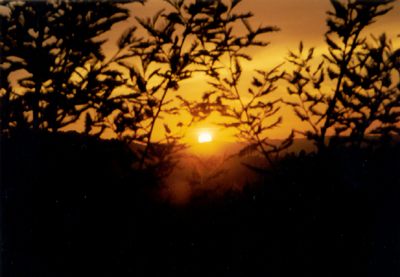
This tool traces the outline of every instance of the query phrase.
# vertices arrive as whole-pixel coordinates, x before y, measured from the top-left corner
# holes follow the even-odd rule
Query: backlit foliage
[[[23,1],[0,2],[5,12],[1,13],[0,97],[1,135],[12,135],[13,130],[30,129],[57,132],[79,121],[83,122],[86,135],[99,136],[110,133],[134,148],[138,167],[143,168],[150,166],[173,165],[176,152],[184,147],[180,140],[188,126],[184,121],[172,123],[171,116],[179,117],[183,111],[189,112],[193,122],[202,121],[215,112],[220,115],[222,127],[234,130],[238,139],[247,144],[238,154],[242,156],[259,152],[271,165],[281,152],[291,146],[295,133],[300,133],[314,142],[320,151],[339,145],[362,146],[377,139],[388,140],[400,133],[399,51],[385,34],[378,36],[365,36],[365,29],[379,17],[389,12],[392,1],[331,0],[332,8],[327,17],[328,32],[324,35],[328,52],[316,58],[314,48],[306,49],[301,42],[297,51],[290,52],[286,64],[255,70],[249,83],[244,79],[243,69],[252,58],[249,54],[251,48],[268,46],[263,36],[280,30],[274,26],[253,27],[250,21],[254,14],[240,11],[241,0],[194,1],[164,0],[165,9],[155,12],[151,18],[136,17],[117,42],[117,50],[107,58],[102,52],[103,38],[113,25],[128,19],[129,15],[125,3],[146,1],[51,1],[47,2]],[[306,129],[294,130],[279,144],[270,139],[271,131],[280,127],[283,119],[280,109],[289,105],[298,118],[308,124]],[[177,94],[182,82],[201,75],[208,84],[200,101],[189,101],[187,95],[192,92]],[[289,98],[275,93],[281,80],[286,81]],[[158,141],[153,137],[156,128],[163,128],[164,138]],[[167,172],[171,167],[165,166]]]
[[[280,145],[275,145],[269,141],[268,132],[272,129],[278,127],[283,118],[278,113],[279,109],[279,99],[270,96],[277,88],[277,81],[281,79],[283,74],[279,66],[267,71],[255,70],[252,82],[243,89],[243,74],[242,63],[252,59],[248,50],[252,47],[264,47],[269,44],[263,40],[262,35],[278,31],[276,26],[261,26],[257,28],[252,27],[248,20],[254,15],[250,13],[235,13],[235,7],[242,1],[233,1],[228,5],[224,6],[225,13],[218,23],[218,27],[210,40],[218,58],[210,65],[207,72],[211,89],[205,92],[201,103],[192,103],[183,100],[184,104],[190,111],[195,120],[201,120],[207,117],[211,112],[216,111],[223,116],[223,122],[219,124],[226,128],[233,128],[239,140],[249,143],[239,154],[244,155],[258,150],[270,163],[275,155],[290,144],[289,140]],[[236,34],[235,29],[240,27],[246,30],[243,34]]]
[[[308,122],[309,130],[296,130],[314,141],[320,150],[339,144],[349,145],[359,147],[370,139],[379,138],[386,139],[391,136],[399,134],[400,106],[399,75],[399,49],[394,49],[390,39],[384,34],[378,37],[369,38],[362,34],[365,28],[374,22],[376,18],[385,14],[391,9],[389,5],[392,1],[356,1],[350,0],[344,3],[340,1],[331,0],[333,11],[329,11],[327,20],[328,30],[325,35],[325,39],[328,49],[328,53],[323,55],[322,61],[316,66],[313,47],[306,51],[301,42],[297,52],[290,52],[288,60],[296,68],[287,74],[288,92],[294,97],[286,103],[291,105],[297,116],[303,121]]]
[[[104,41],[96,39],[102,34],[109,30],[115,23],[120,22],[128,18],[128,10],[118,5],[118,1],[110,2],[101,1],[95,2],[77,1],[73,2],[61,1],[7,1],[0,3],[6,12],[0,14],[1,37],[0,43],[1,51],[0,59],[1,73],[0,87],[1,93],[1,127],[3,132],[16,128],[29,128],[56,131],[65,126],[77,121],[82,114],[91,109],[105,109],[102,102],[109,97],[113,89],[120,84],[120,76],[117,72],[105,71],[101,64],[105,58],[101,51],[101,47]],[[12,80],[16,80],[18,84],[11,84]]]

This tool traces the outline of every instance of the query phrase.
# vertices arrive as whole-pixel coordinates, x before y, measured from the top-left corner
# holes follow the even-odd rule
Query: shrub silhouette
[[[179,88],[181,81],[189,79],[199,72],[207,74],[211,88],[199,103],[187,101],[184,97],[178,97],[191,114],[194,121],[202,120],[215,110],[227,120],[222,126],[236,129],[238,138],[249,143],[241,155],[257,150],[271,163],[274,156],[292,143],[293,133],[280,145],[273,144],[268,138],[268,131],[279,126],[282,120],[278,113],[282,104],[276,96],[271,96],[284,73],[279,66],[267,71],[257,70],[246,92],[241,90],[242,74],[242,61],[251,59],[247,51],[251,47],[264,47],[269,45],[259,37],[279,29],[272,26],[253,28],[248,21],[252,14],[235,12],[241,1],[193,1],[164,1],[168,9],[158,12],[150,19],[137,18],[137,24],[126,31],[118,41],[118,51],[107,60],[101,52],[103,41],[96,40],[116,23],[127,19],[129,11],[116,2],[4,2],[3,7],[9,12],[1,14],[1,129],[4,134],[15,128],[28,128],[57,131],[85,116],[85,133],[98,136],[110,128],[122,141],[139,143],[138,152],[141,168],[147,162],[151,163],[170,160],[174,150],[183,148],[178,142],[185,124],[181,122],[172,127],[160,119],[166,115],[180,115],[180,109],[171,93]],[[305,50],[301,42],[298,53],[291,52],[287,60],[296,68],[285,76],[289,84],[288,91],[296,101],[286,101],[300,119],[309,123],[309,130],[296,130],[315,142],[320,150],[339,142],[359,147],[372,136],[387,138],[399,133],[399,85],[396,77],[399,73],[399,49],[394,49],[386,35],[370,39],[361,37],[363,30],[377,18],[388,12],[393,1],[370,2],[350,0],[345,3],[331,0],[333,11],[329,12],[326,40],[328,52],[318,66],[313,67],[314,49]],[[164,127],[165,140],[154,141],[153,132],[160,125]],[[240,25],[246,30],[241,36],[232,31]],[[139,27],[148,32],[144,38],[136,34]],[[327,141],[327,135],[336,137]]]
[[[119,4],[125,2],[66,2],[62,1],[48,2],[7,2],[2,6],[9,12],[1,15],[2,29],[1,119],[2,133],[8,133],[14,128],[42,129],[55,132],[85,117],[85,133],[98,136],[108,129],[113,131],[123,142],[144,144],[137,147],[140,167],[172,162],[172,153],[183,147],[178,144],[179,135],[175,130],[185,126],[181,121],[175,126],[168,126],[167,122],[163,122],[165,138],[157,142],[152,139],[161,117],[167,115],[179,115],[180,108],[175,105],[169,94],[179,88],[179,83],[199,72],[205,72],[214,77],[218,74],[217,67],[224,56],[229,55],[239,70],[239,59],[248,57],[240,50],[252,46],[265,44],[255,39],[261,34],[276,30],[272,26],[252,31],[247,21],[251,14],[240,14],[233,11],[240,1],[194,1],[164,1],[168,9],[156,13],[152,18],[144,19],[136,18],[137,24],[126,30],[117,43],[118,48],[112,57],[107,59],[100,51],[104,41],[96,40],[115,24],[128,18],[128,10]],[[227,28],[232,28],[241,22],[248,27],[248,33],[241,37],[232,36]],[[261,87],[252,102],[259,101],[252,109],[270,109],[269,113],[276,113],[270,104],[262,104],[258,98],[267,93],[268,88],[261,93]],[[246,120],[251,132],[262,132],[265,126],[253,122],[253,115]],[[137,35],[137,28],[145,30],[147,34],[144,38]],[[259,72],[265,78],[275,78],[265,73]],[[238,70],[234,78],[241,78]],[[247,108],[243,108],[242,114],[247,114]],[[18,84],[12,84],[12,80],[17,80]]]
[[[147,36],[143,38],[136,35],[138,25],[126,31],[120,39],[116,62],[120,68],[128,72],[129,76],[124,84],[130,92],[123,96],[114,98],[117,112],[110,121],[109,127],[124,140],[142,143],[140,167],[143,167],[146,162],[152,163],[156,157],[161,156],[154,151],[162,144],[177,145],[179,131],[173,132],[185,127],[183,122],[178,122],[176,126],[171,126],[159,119],[165,115],[180,115],[180,108],[173,105],[175,100],[168,95],[179,88],[180,82],[192,77],[197,73],[203,72],[215,79],[213,85],[220,95],[215,103],[209,102],[210,93],[206,94],[203,103],[192,103],[186,100],[184,96],[177,96],[189,110],[195,120],[202,120],[213,108],[226,111],[224,115],[228,116],[229,104],[223,104],[219,102],[223,97],[226,101],[237,101],[241,102],[242,98],[230,99],[226,93],[229,86],[231,91],[236,87],[236,83],[240,77],[239,66],[239,59],[243,58],[250,59],[242,50],[252,46],[265,46],[263,42],[257,40],[258,35],[278,30],[274,27],[268,27],[252,30],[246,19],[253,16],[249,13],[237,13],[233,11],[240,1],[198,1],[192,2],[178,1],[165,1],[168,7],[168,11],[162,10],[150,18],[144,19],[136,18],[140,28],[147,32]],[[274,114],[276,110],[273,103],[264,104],[259,101],[262,96],[275,89],[271,86],[262,88],[258,87],[259,92],[255,92],[253,102],[246,104],[250,107],[242,107],[242,115],[248,114],[247,110],[252,110],[254,114],[248,117],[243,125],[248,124],[247,134],[254,139],[254,132],[262,132],[271,127],[254,122],[255,110],[265,109],[269,113]],[[229,69],[234,79],[222,84],[214,83],[221,82],[220,73],[221,60],[228,55],[232,63]],[[164,127],[165,138],[157,142],[152,140],[154,131],[161,122]],[[248,33],[240,37],[232,35],[232,29],[242,23],[248,27]],[[258,72],[267,82],[274,82],[278,78],[276,70],[269,72]],[[258,146],[265,145],[258,140]],[[239,133],[244,136],[245,131]]]
[[[219,124],[226,128],[233,128],[236,132],[236,136],[239,140],[247,142],[247,146],[240,151],[239,155],[244,155],[258,150],[271,164],[273,159],[281,150],[289,146],[291,140],[287,140],[280,145],[275,145],[269,140],[268,132],[279,125],[283,119],[277,114],[280,108],[278,104],[280,100],[270,95],[277,89],[277,81],[283,77],[282,69],[278,66],[268,71],[256,70],[251,83],[246,90],[241,89],[242,79],[242,62],[251,60],[248,50],[252,47],[264,47],[268,45],[261,37],[268,33],[279,31],[279,27],[271,26],[261,26],[253,29],[248,20],[254,15],[250,13],[235,13],[235,7],[242,1],[232,1],[231,5],[225,6],[226,14],[221,22],[215,21],[218,26],[212,38],[213,47],[217,53],[213,62],[209,64],[209,68],[207,72],[211,89],[205,92],[201,102],[193,103],[183,100],[184,105],[192,115],[194,121],[203,120],[216,110],[223,118]],[[240,26],[247,30],[242,34],[235,34],[234,29]]]
[[[296,130],[314,142],[320,151],[333,146],[338,143],[358,147],[373,136],[385,138],[398,134],[399,109],[399,84],[395,82],[399,72],[399,49],[394,49],[384,33],[378,38],[373,37],[372,42],[363,36],[364,29],[374,22],[376,18],[385,14],[392,8],[388,5],[394,1],[350,1],[344,2],[332,0],[333,11],[328,12],[327,26],[329,30],[324,34],[329,53],[323,55],[323,59],[318,65],[314,67],[314,47],[306,51],[301,42],[297,53],[289,52],[288,61],[296,68],[286,75],[289,84],[288,91],[295,101],[286,101],[292,107],[298,118],[308,123],[308,130]],[[328,135],[334,138],[327,139]]]
[[[152,18],[143,19],[135,17],[139,26],[133,26],[122,35],[118,43],[119,50],[114,61],[121,70],[126,72],[129,77],[123,85],[128,91],[125,95],[114,98],[113,104],[117,112],[111,116],[109,126],[122,140],[145,144],[139,152],[140,162],[139,166],[143,168],[146,164],[151,164],[160,157],[169,159],[169,150],[161,154],[158,150],[165,149],[162,145],[168,145],[166,148],[172,151],[180,148],[176,141],[182,136],[176,130],[183,127],[183,123],[179,122],[176,126],[169,126],[167,122],[162,122],[164,130],[164,138],[159,141],[153,141],[153,134],[160,118],[166,115],[179,115],[179,107],[172,105],[173,99],[168,95],[172,92],[178,90],[181,81],[188,79],[195,73],[203,70],[201,65],[213,57],[205,49],[207,43],[205,36],[216,27],[212,26],[219,17],[221,1],[206,2],[202,1],[188,2],[178,0],[174,1],[164,1],[169,10],[162,10],[154,14]],[[146,37],[140,37],[136,35],[138,27],[147,32]]]
[[[102,102],[108,97],[115,86],[120,83],[117,72],[109,70],[105,72],[100,64],[106,59],[101,51],[101,46],[105,42],[97,39],[115,24],[124,20],[128,17],[128,10],[120,6],[118,1],[112,2],[86,2],[82,1],[74,2],[57,1],[51,2],[16,2],[12,1],[3,3],[3,7],[8,12],[1,15],[1,46],[2,50],[1,59],[2,71],[1,78],[2,131],[15,127],[28,127],[36,130],[41,129],[56,131],[65,126],[77,121],[83,113],[93,108],[97,109],[101,108]],[[18,80],[18,84],[10,84],[10,79]]]

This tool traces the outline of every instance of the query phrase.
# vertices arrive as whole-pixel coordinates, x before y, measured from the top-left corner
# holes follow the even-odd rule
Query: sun
[[[211,142],[213,139],[212,134],[209,132],[201,132],[200,134],[199,132],[198,138],[198,142],[200,143],[204,143]]]

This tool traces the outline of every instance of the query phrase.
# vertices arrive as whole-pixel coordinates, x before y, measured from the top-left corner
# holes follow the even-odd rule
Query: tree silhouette
[[[126,19],[128,15],[128,10],[120,6],[118,1],[111,2],[107,1],[90,2],[80,1],[74,2],[58,1],[22,2],[13,1],[2,3],[2,8],[6,9],[7,13],[1,13],[1,88],[2,130],[19,126],[29,127],[35,130],[41,129],[56,131],[65,126],[77,121],[84,112],[94,107],[110,94],[111,88],[118,84],[117,72],[105,71],[99,64],[103,62],[105,58],[101,51],[101,47],[105,40],[96,39],[110,29],[112,25]],[[11,84],[11,80],[17,80],[17,84]]]
[[[372,135],[387,136],[398,132],[396,125],[399,121],[399,85],[395,83],[395,75],[399,73],[399,49],[393,49],[390,42],[383,33],[379,39],[374,38],[372,43],[361,35],[365,28],[374,22],[376,18],[385,14],[392,8],[388,5],[394,1],[366,1],[350,0],[345,3],[335,0],[331,0],[333,11],[328,12],[327,24],[329,28],[325,35],[328,53],[323,55],[323,59],[316,67],[314,61],[314,48],[305,51],[301,42],[297,53],[289,52],[288,61],[296,68],[286,76],[289,83],[288,91],[294,98],[286,103],[292,106],[297,116],[303,121],[308,122],[309,130],[296,130],[315,142],[320,151],[339,143],[360,147],[367,137]],[[333,136],[333,139],[327,139],[328,134]]]
[[[130,141],[143,142],[144,146],[141,155],[141,167],[148,161],[155,157],[160,157],[159,153],[153,153],[156,148],[160,149],[160,143],[175,144],[180,136],[172,130],[182,128],[184,123],[180,122],[173,128],[163,121],[165,138],[160,141],[153,141],[153,134],[159,119],[167,114],[179,114],[180,108],[172,105],[173,98],[169,97],[169,93],[178,90],[181,81],[188,79],[198,72],[215,72],[216,61],[229,50],[226,46],[222,45],[224,39],[221,26],[225,26],[229,22],[234,22],[249,16],[231,14],[231,10],[240,1],[231,1],[230,8],[222,1],[202,1],[186,2],[182,0],[166,0],[168,11],[162,10],[150,18],[144,19],[136,18],[140,27],[147,31],[147,38],[141,38],[136,35],[137,26],[130,29],[122,36],[119,43],[120,55],[115,61],[129,76],[125,85],[132,92],[115,99],[115,103],[120,106],[118,113],[111,121],[110,125],[119,136]],[[259,34],[267,30],[258,30]],[[184,102],[184,98],[177,96]]]
[[[15,128],[43,129],[54,132],[83,118],[85,122],[85,133],[99,136],[107,129],[113,130],[120,140],[138,143],[139,165],[171,161],[171,153],[183,147],[179,142],[186,124],[179,122],[173,127],[162,119],[167,115],[180,115],[182,109],[175,103],[178,98],[196,121],[202,120],[215,110],[224,117],[223,127],[235,129],[238,138],[249,144],[238,154],[242,155],[258,150],[271,164],[280,151],[291,145],[293,133],[280,145],[272,143],[268,135],[270,130],[279,126],[282,120],[278,113],[281,99],[273,95],[279,80],[284,76],[280,66],[267,70],[256,70],[251,82],[244,91],[242,63],[252,59],[248,51],[250,47],[264,47],[269,45],[259,37],[279,29],[273,26],[254,28],[248,23],[253,14],[235,12],[241,1],[165,0],[166,8],[146,19],[136,18],[136,24],[124,32],[118,41],[118,49],[112,57],[105,58],[101,50],[104,41],[98,38],[115,24],[128,18],[128,10],[120,5],[126,1],[74,2],[57,1],[51,2],[2,2],[1,27],[0,83],[1,129],[4,134]],[[389,11],[392,0],[376,2],[350,0],[345,3],[332,0],[333,11],[329,12],[327,22],[329,29],[325,35],[328,51],[322,62],[314,67],[314,49],[305,50],[301,42],[298,53],[290,52],[288,60],[296,69],[284,75],[289,83],[288,91],[295,101],[286,101],[301,120],[308,122],[309,130],[296,130],[313,140],[320,150],[340,142],[360,147],[371,136],[387,138],[399,133],[399,49],[394,49],[386,35],[370,39],[361,37],[363,30],[377,18]],[[192,102],[174,94],[182,82],[201,72],[206,75],[210,89],[205,92],[201,102]],[[153,132],[160,127],[164,130],[164,138],[156,141]],[[138,35],[138,28],[147,32],[145,36]],[[242,35],[235,32],[236,28],[244,28]],[[332,134],[336,139],[325,139]]]
[[[243,91],[242,86],[243,82],[242,77],[242,61],[251,61],[252,57],[248,53],[248,49],[252,47],[266,47],[268,43],[259,38],[263,35],[280,30],[274,26],[269,26],[254,28],[250,25],[249,20],[253,15],[252,13],[236,13],[234,9],[242,1],[232,1],[230,5],[225,7],[226,13],[218,25],[217,36],[213,37],[214,48],[217,53],[215,61],[211,63],[208,71],[209,83],[212,89],[204,93],[202,102],[198,103],[183,102],[196,121],[202,120],[215,110],[224,117],[225,122],[219,124],[226,128],[235,128],[238,139],[247,142],[247,146],[240,151],[240,156],[251,152],[258,151],[272,164],[272,157],[290,144],[289,139],[280,145],[272,144],[268,136],[268,132],[279,125],[283,119],[277,114],[280,108],[277,104],[280,100],[270,95],[277,89],[277,81],[281,79],[283,74],[278,66],[268,71],[256,70],[251,83],[247,88],[247,91]],[[242,34],[236,34],[234,28],[243,27],[246,31]]]

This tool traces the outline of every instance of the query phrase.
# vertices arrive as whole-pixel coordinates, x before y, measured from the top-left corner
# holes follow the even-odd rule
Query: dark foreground
[[[155,200],[152,194],[158,182],[150,173],[133,171],[130,167],[132,159],[128,149],[116,142],[104,142],[74,134],[38,135],[25,134],[12,140],[2,139],[1,160],[1,272],[2,277],[91,276],[343,276],[400,276],[400,146],[385,147],[372,151],[359,151],[343,150],[330,154],[287,157],[272,172],[266,172],[262,182],[246,186],[242,193],[228,192],[223,198],[194,201],[186,206],[175,206]]]

